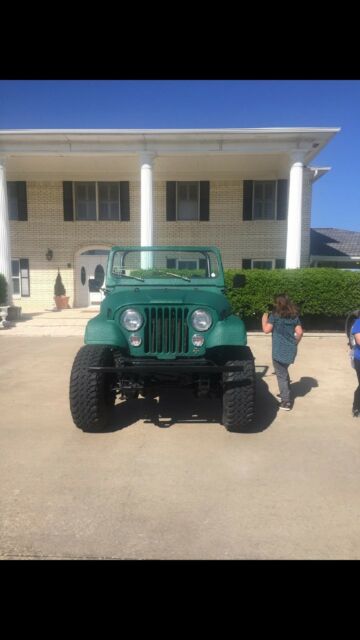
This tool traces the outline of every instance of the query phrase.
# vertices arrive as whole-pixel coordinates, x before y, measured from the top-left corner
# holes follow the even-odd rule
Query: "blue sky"
[[[115,80],[71,81],[50,80],[0,81],[0,129],[53,128],[188,128],[281,127],[341,127],[341,131],[311,163],[315,166],[332,166],[332,171],[315,183],[313,192],[312,227],[336,227],[360,232],[360,81],[356,80],[278,80],[251,81],[245,80]]]

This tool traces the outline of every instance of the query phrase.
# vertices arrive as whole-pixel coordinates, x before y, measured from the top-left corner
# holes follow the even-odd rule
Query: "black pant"
[[[288,370],[289,364],[281,363],[273,359],[273,364],[274,368],[277,378],[281,400],[281,401],[286,402],[290,402],[291,398],[290,397],[290,380]]]
[[[353,410],[359,410],[360,412],[360,360],[358,359],[354,359],[355,369],[357,374],[358,382],[358,386],[354,393]]]

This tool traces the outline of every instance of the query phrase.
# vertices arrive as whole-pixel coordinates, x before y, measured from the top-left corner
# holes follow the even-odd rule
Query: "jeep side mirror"
[[[235,274],[233,280],[233,288],[240,288],[244,286],[246,282],[246,279],[245,275],[241,274]]]

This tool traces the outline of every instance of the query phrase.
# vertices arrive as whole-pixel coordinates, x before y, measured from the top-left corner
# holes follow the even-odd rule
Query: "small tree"
[[[54,295],[57,296],[64,296],[66,293],[66,291],[61,278],[60,270],[58,268],[58,273],[55,282],[54,291]]]
[[[6,304],[7,296],[7,283],[4,275],[0,273],[0,305],[4,305]]]

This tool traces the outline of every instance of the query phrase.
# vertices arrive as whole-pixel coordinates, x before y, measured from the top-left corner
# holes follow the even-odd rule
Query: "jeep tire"
[[[255,368],[253,360],[238,360],[234,361],[227,361],[225,366],[233,366],[244,365],[243,372],[233,372],[227,371],[223,373],[222,378],[223,387],[222,406],[222,423],[228,431],[235,432],[246,431],[254,416],[255,398]]]
[[[110,373],[88,371],[89,367],[106,366],[115,366],[111,347],[102,345],[85,345],[78,351],[73,364],[70,380],[70,407],[73,420],[76,426],[86,432],[96,432],[104,429],[108,421],[110,411],[115,402],[114,381],[114,375]]]

